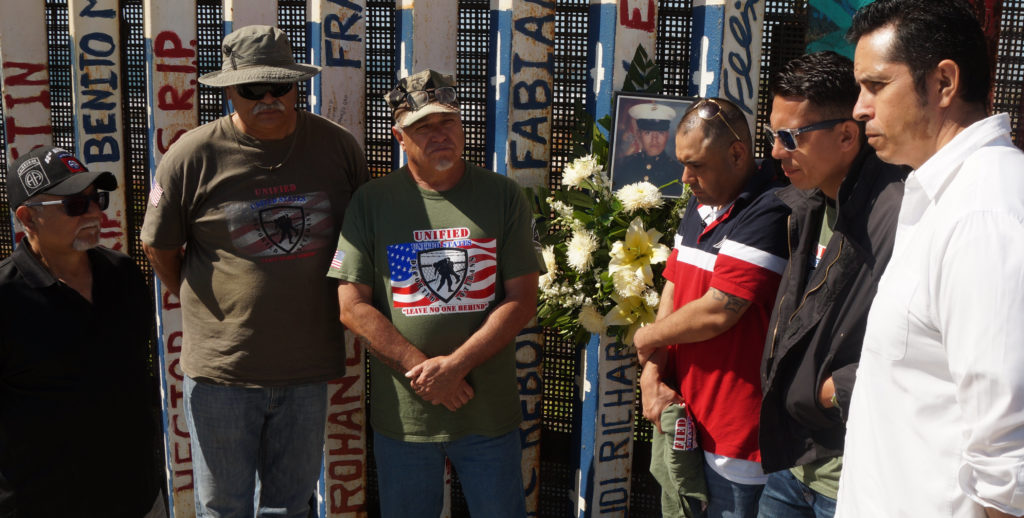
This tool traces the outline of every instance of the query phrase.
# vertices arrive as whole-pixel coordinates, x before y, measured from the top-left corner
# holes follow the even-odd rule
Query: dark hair
[[[718,116],[706,121],[698,115],[696,108],[703,102],[698,99],[688,110],[681,120],[676,131],[676,135],[686,134],[699,125],[702,129],[705,139],[716,145],[720,143],[729,144],[735,141],[734,135]],[[751,139],[750,130],[747,119],[742,110],[733,103],[727,100],[719,98],[712,98],[721,108],[721,114],[728,124],[738,135],[746,146],[751,149]]]
[[[877,0],[856,12],[846,38],[854,44],[863,36],[888,26],[895,28],[895,38],[887,57],[890,62],[904,63],[910,69],[919,97],[925,99],[925,78],[943,59],[950,59],[959,66],[961,77],[960,95],[965,102],[986,105],[991,84],[990,62],[983,32],[973,10],[962,0]]]
[[[814,106],[831,118],[851,118],[859,93],[859,87],[854,77],[852,60],[831,51],[823,51],[801,56],[790,61],[774,76],[770,89],[772,96],[796,97],[806,99]]]

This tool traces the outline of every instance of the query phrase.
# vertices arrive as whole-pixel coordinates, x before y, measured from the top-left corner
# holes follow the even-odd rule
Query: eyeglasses
[[[90,203],[95,202],[101,211],[106,209],[109,204],[109,193],[106,191],[96,191],[91,194],[77,194],[66,197],[61,200],[25,203],[24,206],[39,206],[62,205],[67,216],[74,217],[82,215],[89,211]]]
[[[797,136],[803,133],[824,129],[831,128],[838,124],[853,119],[845,118],[840,118],[820,122],[794,129],[784,128],[774,132],[766,123],[764,127],[770,139],[770,144],[773,145],[777,139],[780,142],[785,150],[792,152],[798,149]]]
[[[707,98],[698,102],[694,109],[702,120],[709,121],[717,117],[723,122],[737,141],[743,141],[722,113],[722,107],[715,99]]]
[[[410,92],[406,94],[406,101],[409,106],[409,111],[417,111],[430,103],[432,99],[438,103],[452,105],[457,99],[456,90],[452,87],[442,87],[431,90]]]
[[[250,83],[235,85],[235,89],[238,94],[245,99],[257,101],[263,99],[266,94],[270,93],[272,97],[278,98],[283,96],[292,90],[294,83]]]

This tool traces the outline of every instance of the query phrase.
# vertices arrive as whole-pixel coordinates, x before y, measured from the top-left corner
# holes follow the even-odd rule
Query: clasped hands
[[[410,386],[418,396],[435,405],[444,405],[449,411],[455,411],[469,401],[474,395],[473,389],[465,379],[466,373],[460,372],[450,356],[437,356],[423,361],[405,373],[405,377],[410,380]]]

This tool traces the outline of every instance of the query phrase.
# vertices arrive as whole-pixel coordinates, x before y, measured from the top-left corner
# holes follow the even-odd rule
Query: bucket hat
[[[117,179],[111,172],[91,172],[83,164],[67,150],[56,147],[41,147],[21,156],[11,166],[6,177],[6,186],[9,205],[12,209],[17,207],[33,196],[40,194],[48,194],[60,196],[67,196],[80,193],[93,184],[100,189],[113,192],[117,187]]]
[[[296,63],[292,53],[292,47],[284,32],[275,27],[260,25],[241,27],[225,37],[222,44],[222,70],[206,73],[198,79],[201,83],[217,87],[223,87],[248,83],[289,83],[303,81],[316,75],[321,71],[321,67],[307,64]]]
[[[456,84],[454,76],[427,69],[401,79],[395,87],[384,97],[393,111],[393,120],[398,127],[405,127],[428,115],[435,113],[460,113],[459,104],[457,96],[449,102],[439,102],[435,96],[431,93],[429,103],[413,111],[408,101],[408,94],[416,92],[426,92],[430,93],[439,88],[454,88]]]

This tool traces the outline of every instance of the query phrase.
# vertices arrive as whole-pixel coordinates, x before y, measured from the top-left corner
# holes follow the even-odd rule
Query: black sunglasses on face
[[[109,193],[106,191],[96,191],[91,194],[77,194],[69,196],[61,200],[25,203],[24,206],[40,206],[63,205],[63,209],[67,216],[72,217],[80,216],[89,211],[90,203],[95,202],[101,211],[106,209],[109,204]]]
[[[798,146],[797,140],[797,136],[803,133],[824,129],[831,128],[841,123],[853,119],[845,118],[840,118],[823,121],[798,128],[785,128],[774,131],[766,124],[764,127],[770,139],[770,144],[773,145],[777,139],[782,145],[784,149],[791,152],[797,150]]]
[[[722,107],[715,99],[707,98],[698,102],[694,109],[701,118],[705,121],[709,121],[717,117],[724,123],[727,128],[737,141],[743,141],[722,113]]]
[[[409,106],[409,110],[414,112],[422,108],[430,103],[432,99],[441,104],[451,105],[456,101],[457,97],[456,90],[452,87],[442,87],[426,91],[415,91],[406,94],[406,101]]]
[[[291,91],[295,83],[249,83],[243,84],[235,85],[235,89],[238,94],[245,99],[257,101],[263,99],[267,93],[276,98],[281,97]]]

